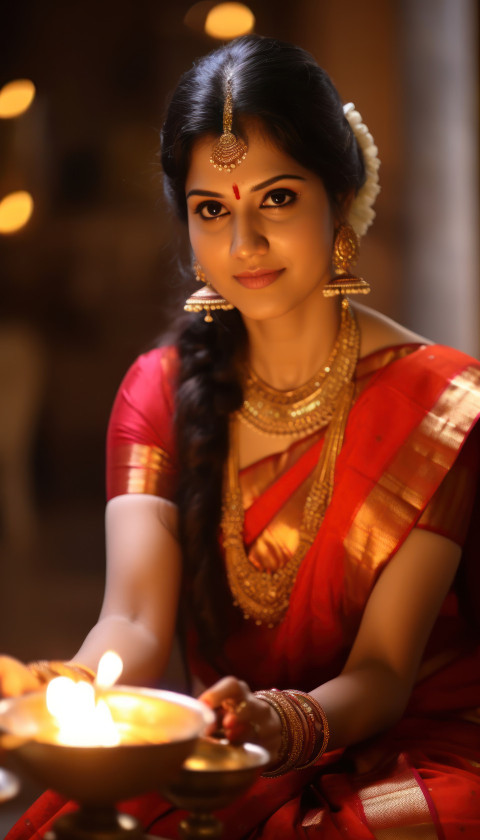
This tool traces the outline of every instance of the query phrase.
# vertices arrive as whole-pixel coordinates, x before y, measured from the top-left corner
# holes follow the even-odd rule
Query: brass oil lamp
[[[86,683],[68,687],[67,698],[56,696],[53,706],[65,712],[62,722],[53,714],[49,695],[65,677],[52,681],[46,690],[0,701],[0,746],[7,750],[14,768],[26,773],[45,785],[79,804],[77,811],[59,817],[52,830],[46,833],[44,840],[147,840],[140,825],[133,817],[118,812],[114,803],[154,790],[159,791],[175,805],[191,813],[179,826],[179,836],[184,840],[195,838],[221,838],[223,825],[211,813],[226,806],[247,789],[269,759],[268,752],[255,745],[234,746],[211,738],[201,737],[214,721],[214,713],[198,700],[168,691],[120,686],[109,688],[93,687]],[[85,722],[75,708],[75,695],[86,694],[97,718]]]
[[[119,742],[109,746],[74,746],[61,743],[46,704],[46,691],[37,692],[20,697],[0,701],[1,746],[8,750],[15,769],[26,772],[42,784],[79,803],[79,810],[58,818],[52,831],[47,833],[44,840],[146,840],[138,822],[128,815],[117,813],[115,802],[133,797],[145,792],[162,788],[193,750],[199,736],[213,720],[213,713],[197,700],[170,692],[119,686],[102,692],[102,699],[108,707],[121,736]]]

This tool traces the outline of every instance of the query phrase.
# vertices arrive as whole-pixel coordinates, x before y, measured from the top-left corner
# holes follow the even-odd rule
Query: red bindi
[[[235,196],[237,200],[240,200],[240,194],[238,186],[235,184],[233,184],[233,191]]]

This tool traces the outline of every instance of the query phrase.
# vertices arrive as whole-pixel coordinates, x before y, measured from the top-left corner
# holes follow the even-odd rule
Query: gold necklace
[[[285,435],[294,436],[316,431],[327,425],[331,420],[337,399],[345,382],[352,379],[356,363],[355,348],[358,336],[358,328],[348,300],[344,298],[342,302],[341,324],[335,344],[325,365],[301,387],[287,391],[279,391],[266,384],[251,368],[248,372],[244,386],[244,400],[242,406],[237,413],[237,417],[247,425],[265,434],[279,436]]]
[[[232,422],[230,450],[227,465],[221,527],[223,536],[227,576],[235,604],[241,608],[246,619],[253,618],[258,625],[265,623],[271,628],[282,620],[288,608],[290,596],[301,563],[314,540],[332,497],[336,461],[343,443],[345,429],[355,389],[352,379],[358,357],[360,338],[357,324],[353,316],[356,340],[351,346],[352,372],[349,379],[343,381],[335,404],[332,409],[332,418],[326,433],[323,447],[313,474],[312,486],[305,503],[299,533],[299,543],[292,557],[284,566],[274,572],[257,570],[249,561],[243,541],[244,517],[243,502],[238,477],[238,453],[236,424]]]

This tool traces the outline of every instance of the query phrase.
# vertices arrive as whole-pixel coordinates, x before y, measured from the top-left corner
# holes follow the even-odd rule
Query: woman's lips
[[[250,272],[243,272],[234,276],[239,283],[246,288],[251,289],[259,289],[267,286],[275,282],[284,269],[274,270],[267,270],[260,269]]]

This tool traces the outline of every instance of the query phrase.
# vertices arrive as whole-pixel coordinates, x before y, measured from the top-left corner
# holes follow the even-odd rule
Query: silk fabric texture
[[[316,539],[300,567],[285,618],[276,628],[257,627],[232,606],[229,634],[221,659],[214,664],[203,662],[191,635],[189,655],[192,671],[208,684],[226,672],[247,680],[252,688],[295,688],[308,691],[339,673],[353,642],[366,601],[380,573],[415,526],[427,528],[465,545],[459,581],[463,588],[463,612],[455,588],[448,595],[436,622],[407,711],[401,721],[386,733],[346,751],[325,754],[318,767],[290,773],[279,779],[260,779],[243,799],[223,814],[228,838],[352,837],[385,840],[403,838],[477,838],[480,834],[480,653],[464,615],[478,616],[478,545],[475,524],[478,447],[474,427],[480,411],[480,365],[463,354],[441,346],[409,345],[385,350],[360,360],[356,371],[357,397],[349,416],[343,449],[338,457],[334,495]],[[128,373],[118,393],[109,426],[107,484],[109,497],[128,492],[145,492],[175,499],[175,442],[172,424],[178,363],[175,348],[160,348],[140,357]],[[284,454],[265,459],[240,473],[245,509],[245,540],[252,563],[269,569],[288,561],[295,548],[296,524],[323,441],[321,432],[297,443]],[[154,793],[125,804],[125,809],[137,816],[150,834],[175,838],[180,815]],[[48,793],[26,816],[8,836],[9,840],[42,836],[62,799]]]

